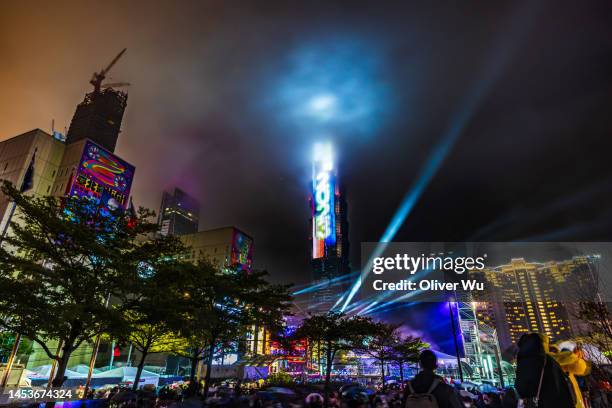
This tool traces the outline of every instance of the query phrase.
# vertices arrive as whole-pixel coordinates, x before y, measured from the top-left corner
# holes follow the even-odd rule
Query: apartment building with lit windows
[[[596,288],[592,287],[592,276],[596,257],[582,256],[560,261],[534,262],[521,258],[511,259],[509,263],[482,271],[486,285],[489,289],[484,302],[478,302],[476,312],[478,321],[497,328],[501,350],[510,350],[524,333],[537,332],[545,334],[554,342],[570,338],[580,332],[581,323],[574,314],[575,303],[568,300],[577,298],[581,293],[596,293]]]

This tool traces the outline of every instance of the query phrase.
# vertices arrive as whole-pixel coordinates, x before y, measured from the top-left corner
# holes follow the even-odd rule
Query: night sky
[[[359,265],[359,243],[379,240],[405,196],[428,165],[433,173],[393,239],[397,241],[612,240],[612,171],[611,160],[612,102],[612,2],[538,1],[520,2],[408,2],[314,1],[46,2],[3,1],[0,13],[0,140],[39,127],[50,132],[52,118],[60,131],[68,125],[77,104],[90,89],[89,78],[124,47],[129,50],[111,72],[109,82],[130,81],[128,105],[116,153],[136,166],[134,202],[158,210],[162,189],[177,186],[201,199],[201,229],[234,225],[255,237],[254,266],[269,270],[276,281],[304,283],[310,279],[308,240],[310,158],[313,141],[331,138],[340,157],[340,177],[347,190],[353,266]]]

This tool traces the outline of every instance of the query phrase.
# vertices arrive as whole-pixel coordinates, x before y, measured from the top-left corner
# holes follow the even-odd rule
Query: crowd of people
[[[136,393],[127,387],[115,386],[107,389],[89,390],[88,398],[108,402],[103,405],[115,408],[149,407],[177,408],[183,406],[249,408],[481,408],[612,408],[612,388],[608,380],[612,373],[606,372],[606,367],[592,365],[585,357],[580,347],[569,348],[549,343],[548,337],[535,333],[523,335],[517,344],[516,365],[516,375],[514,387],[497,388],[491,385],[486,388],[447,380],[436,374],[437,364],[436,354],[430,350],[421,351],[419,358],[420,371],[414,378],[403,383],[395,382],[386,386],[365,386],[355,383],[336,384],[326,394],[322,384],[294,384],[290,386],[277,386],[257,384],[253,387],[245,386],[212,386],[206,399],[193,398],[185,399],[190,393],[189,383],[169,384],[161,387],[145,386]]]
[[[580,347],[564,348],[551,344],[546,336],[536,333],[523,335],[518,344],[516,378],[514,387],[496,388],[491,386],[485,391],[478,387],[466,387],[460,383],[448,382],[436,373],[437,357],[431,350],[424,350],[419,357],[420,372],[411,380],[401,384],[396,383],[383,389],[352,384],[343,385],[329,393],[327,406],[331,408],[519,408],[612,408],[612,390],[607,379],[608,375],[601,368],[593,367],[584,356]],[[209,398],[204,404],[210,406],[227,406],[265,408],[296,407],[321,408],[325,405],[324,392],[274,387],[263,390],[255,390],[239,395],[227,390]]]

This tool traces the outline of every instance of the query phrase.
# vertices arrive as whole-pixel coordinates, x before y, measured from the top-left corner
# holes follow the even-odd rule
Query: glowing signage
[[[232,241],[231,254],[231,266],[246,271],[251,271],[252,267],[252,257],[253,239],[236,229],[234,229]]]
[[[87,141],[84,146],[83,152],[70,187],[69,196],[88,197],[95,200],[110,212],[127,209],[129,201],[129,195],[134,174],[134,167],[91,141]]]
[[[312,195],[313,229],[313,258],[320,258],[325,256],[325,245],[334,245],[336,241],[335,224],[335,186],[333,158],[333,150],[330,143],[320,143],[315,145],[314,151],[313,170],[313,191]]]

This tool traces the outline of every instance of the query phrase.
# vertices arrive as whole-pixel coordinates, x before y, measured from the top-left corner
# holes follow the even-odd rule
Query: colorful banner
[[[232,241],[231,256],[231,266],[240,269],[240,270],[251,271],[252,267],[252,255],[253,239],[236,229],[234,229]]]
[[[84,146],[83,152],[69,191],[69,196],[88,197],[95,200],[111,213],[120,210],[124,210],[128,207],[130,191],[135,169],[133,166],[91,141],[87,141]]]

